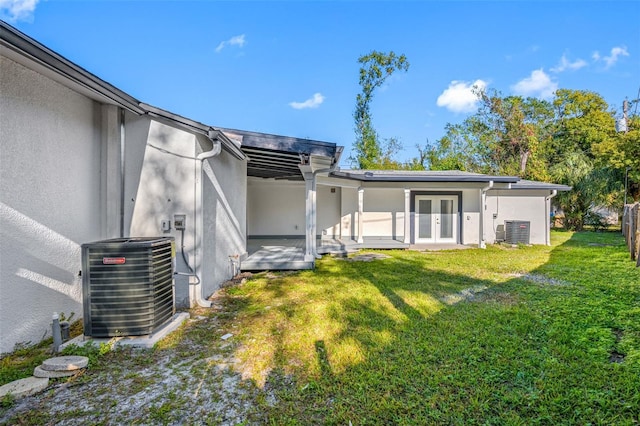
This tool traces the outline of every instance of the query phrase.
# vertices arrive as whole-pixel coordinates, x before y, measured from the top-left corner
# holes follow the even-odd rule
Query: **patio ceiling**
[[[324,158],[329,165],[338,161],[342,149],[333,143],[253,132],[231,129],[222,129],[227,136],[238,143],[249,160],[247,164],[247,175],[251,177],[268,178],[292,180],[303,180],[303,176],[299,166],[308,162],[312,159]]]

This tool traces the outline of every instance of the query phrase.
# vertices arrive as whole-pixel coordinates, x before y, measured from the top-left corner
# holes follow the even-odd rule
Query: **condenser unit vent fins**
[[[85,336],[102,337],[150,335],[175,315],[173,282],[174,266],[174,237],[159,237],[157,238],[122,238],[99,241],[82,245],[84,332]]]
[[[529,244],[530,240],[530,222],[528,221],[507,220],[505,223],[505,242],[512,244]]]

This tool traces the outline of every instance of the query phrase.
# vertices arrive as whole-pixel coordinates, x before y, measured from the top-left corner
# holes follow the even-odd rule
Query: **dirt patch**
[[[523,274],[517,273],[512,274],[508,274],[509,277],[520,278],[530,282],[543,285],[558,286],[563,286],[570,285],[570,283],[566,281],[550,278],[540,274],[531,274],[527,273]]]
[[[465,301],[471,301],[475,299],[477,294],[481,293],[486,290],[487,290],[488,286],[476,286],[464,289],[459,292],[454,294],[450,294],[446,295],[440,299],[444,303],[448,305],[453,305]]]
[[[619,352],[615,348],[610,351],[609,362],[614,363],[623,363],[626,355]],[[623,330],[616,328],[614,328],[611,330],[614,335],[615,339],[615,345],[619,344],[624,334]]]
[[[247,280],[251,279],[253,274],[250,272],[243,272],[226,281],[221,284],[221,288],[233,287],[236,286],[241,285],[247,282]]]
[[[363,262],[370,262],[375,260],[386,259],[392,257],[381,253],[361,253],[354,256],[345,258],[341,258],[342,260],[356,262],[356,261]]]
[[[32,424],[37,420],[38,424],[75,425],[98,424],[205,424],[228,425],[264,423],[264,414],[260,408],[260,401],[268,400],[273,401],[274,397],[269,390],[259,389],[250,381],[242,379],[240,362],[235,357],[236,342],[233,337],[223,341],[222,336],[231,331],[232,322],[227,311],[223,313],[219,298],[213,298],[213,309],[195,309],[190,312],[191,318],[184,327],[175,333],[183,333],[172,346],[149,350],[130,348],[119,348],[103,356],[95,368],[90,365],[84,374],[69,380],[55,380],[43,393],[18,400],[10,408],[0,410],[0,424]]]

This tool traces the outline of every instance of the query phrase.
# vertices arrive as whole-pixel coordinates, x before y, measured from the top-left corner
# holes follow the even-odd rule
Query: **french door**
[[[421,195],[415,197],[415,243],[457,243],[458,217],[458,196],[433,196]]]

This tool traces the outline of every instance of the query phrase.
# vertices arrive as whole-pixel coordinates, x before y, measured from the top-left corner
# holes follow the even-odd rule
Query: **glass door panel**
[[[453,208],[453,199],[440,199],[440,238],[447,239],[453,238],[454,234],[454,224],[455,218]]]
[[[418,234],[417,236],[419,240],[427,239],[431,239],[433,234],[432,229],[433,225],[432,210],[432,200],[426,199],[418,199]]]

